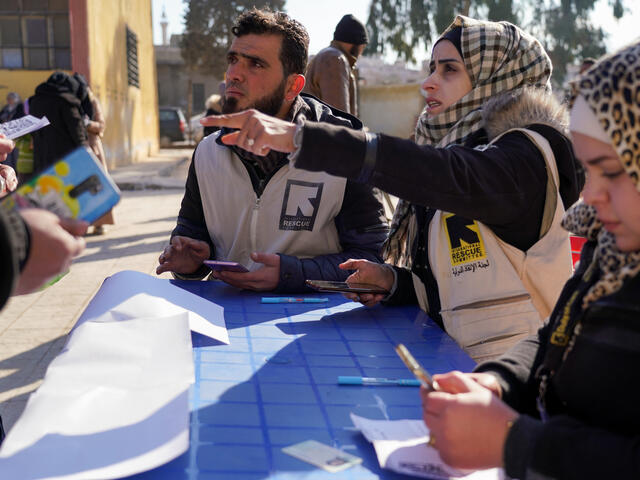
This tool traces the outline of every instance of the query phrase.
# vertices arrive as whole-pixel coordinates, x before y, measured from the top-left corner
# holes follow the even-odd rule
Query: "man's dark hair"
[[[273,34],[282,36],[282,42],[280,52],[280,58],[283,68],[285,77],[291,74],[304,74],[306,67],[308,55],[309,36],[304,26],[284,13],[267,10],[259,10],[254,8],[238,16],[231,32],[237,37],[253,34]]]

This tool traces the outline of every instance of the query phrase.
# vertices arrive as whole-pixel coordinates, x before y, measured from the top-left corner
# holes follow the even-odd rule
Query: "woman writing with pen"
[[[534,336],[522,342],[497,360],[481,364],[473,374],[452,373],[434,376],[441,391],[422,390],[424,418],[432,434],[432,442],[446,462],[455,467],[476,468],[504,466],[509,476],[521,479],[576,479],[640,478],[640,418],[637,407],[640,391],[640,41],[596,62],[577,82],[577,96],[573,103],[570,126],[575,152],[588,174],[582,202],[575,205],[565,215],[563,226],[574,233],[588,237],[576,273],[566,284],[547,325]]]

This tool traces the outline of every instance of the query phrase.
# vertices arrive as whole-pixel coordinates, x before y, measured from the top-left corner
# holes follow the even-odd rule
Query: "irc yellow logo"
[[[454,266],[479,260],[486,258],[486,252],[483,240],[477,222],[454,214],[443,214],[442,220],[444,228],[448,239],[452,266]]]

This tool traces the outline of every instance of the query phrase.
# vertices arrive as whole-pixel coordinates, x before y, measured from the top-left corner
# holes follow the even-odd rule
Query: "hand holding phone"
[[[432,390],[438,390],[437,385],[433,380],[431,376],[417,361],[403,344],[398,344],[395,348],[396,352],[408,368],[421,383],[424,386]]]
[[[237,262],[225,261],[208,260],[204,260],[204,264],[206,265],[214,271],[229,271],[233,272],[246,273],[250,271],[247,268]]]
[[[389,291],[376,285],[361,283],[351,283],[334,281],[314,280],[306,280],[305,284],[312,288],[322,292],[342,292],[362,294],[366,293],[388,295]]]

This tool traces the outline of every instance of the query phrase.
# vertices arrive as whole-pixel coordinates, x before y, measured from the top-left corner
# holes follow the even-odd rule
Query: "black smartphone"
[[[306,280],[305,284],[312,288],[324,292],[341,292],[356,293],[360,294],[364,293],[388,295],[389,291],[376,285],[360,283],[351,283],[334,281],[314,280]]]

